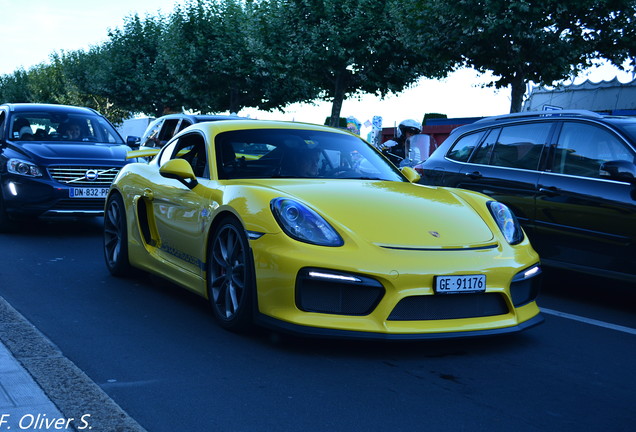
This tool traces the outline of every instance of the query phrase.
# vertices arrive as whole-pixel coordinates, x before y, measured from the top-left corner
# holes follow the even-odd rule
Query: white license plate
[[[484,292],[486,288],[486,275],[461,275],[459,276],[436,276],[435,281],[435,292],[439,294],[470,293]]]
[[[108,192],[108,188],[69,188],[69,196],[72,198],[105,198]]]

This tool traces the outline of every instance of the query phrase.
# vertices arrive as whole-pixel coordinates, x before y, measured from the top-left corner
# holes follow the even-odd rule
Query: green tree
[[[140,18],[137,14],[126,18],[123,28],[112,29],[109,33],[109,40],[101,46],[93,48],[91,57],[84,65],[90,65],[94,93],[108,98],[112,103],[132,112],[141,112],[158,116],[181,108],[183,97],[181,91],[170,74],[168,63],[163,51],[164,37],[167,23],[163,16]]]
[[[256,33],[252,21],[251,5],[238,0],[195,0],[177,8],[171,16],[166,37],[165,50],[169,63],[169,68],[175,82],[184,94],[184,104],[187,108],[209,112],[227,111],[237,112],[244,107],[253,107],[260,106],[263,99],[262,72],[262,60],[258,50],[260,46],[255,39]]]
[[[384,96],[391,92],[399,92],[422,75],[435,76],[447,67],[444,63],[430,61],[420,49],[408,48],[397,36],[396,27],[388,19],[390,1],[378,0],[279,0],[271,2],[277,13],[273,15],[273,23],[278,30],[279,37],[271,42],[280,50],[287,50],[290,72],[294,76],[301,77],[319,92],[318,97],[332,102],[330,124],[337,127],[344,99],[363,92]]]
[[[23,69],[17,69],[14,73],[0,76],[0,103],[21,103],[30,102],[32,99],[28,84],[28,73]]]
[[[633,34],[634,0],[460,0],[452,2],[441,0],[416,0],[394,10],[401,25],[402,39],[416,46],[423,46],[427,51],[436,50],[456,67],[467,66],[482,72],[490,71],[497,77],[491,84],[497,88],[511,87],[511,113],[520,111],[528,81],[547,85],[568,78],[592,64],[595,59],[606,56],[617,62],[625,59],[627,51],[621,39],[624,34]]]

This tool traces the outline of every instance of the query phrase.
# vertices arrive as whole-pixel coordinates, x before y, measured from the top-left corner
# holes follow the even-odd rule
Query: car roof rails
[[[477,122],[495,121],[511,119],[534,118],[545,117],[575,116],[594,118],[602,118],[604,115],[588,110],[547,110],[543,111],[531,111],[514,113],[497,116],[485,117]]]

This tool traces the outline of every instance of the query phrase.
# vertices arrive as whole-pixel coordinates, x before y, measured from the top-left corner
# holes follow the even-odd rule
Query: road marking
[[[630,334],[636,335],[636,329],[628,327],[613,324],[601,321],[570,314],[541,307],[540,310],[544,313],[553,315],[568,319],[574,320],[593,325],[610,329],[623,332]]]

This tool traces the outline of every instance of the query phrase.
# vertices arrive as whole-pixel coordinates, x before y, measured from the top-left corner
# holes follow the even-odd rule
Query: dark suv
[[[448,138],[419,169],[424,184],[458,187],[482,192],[508,205],[518,217],[544,264],[636,282],[636,118],[608,116],[586,111],[544,111],[514,114],[487,118],[454,130]]]
[[[123,165],[127,164],[126,153],[130,150],[110,123],[93,109],[59,105],[33,104],[0,104],[0,230],[7,230],[11,225],[11,220],[31,216],[47,215],[98,216],[103,214],[104,203],[109,186]]]

